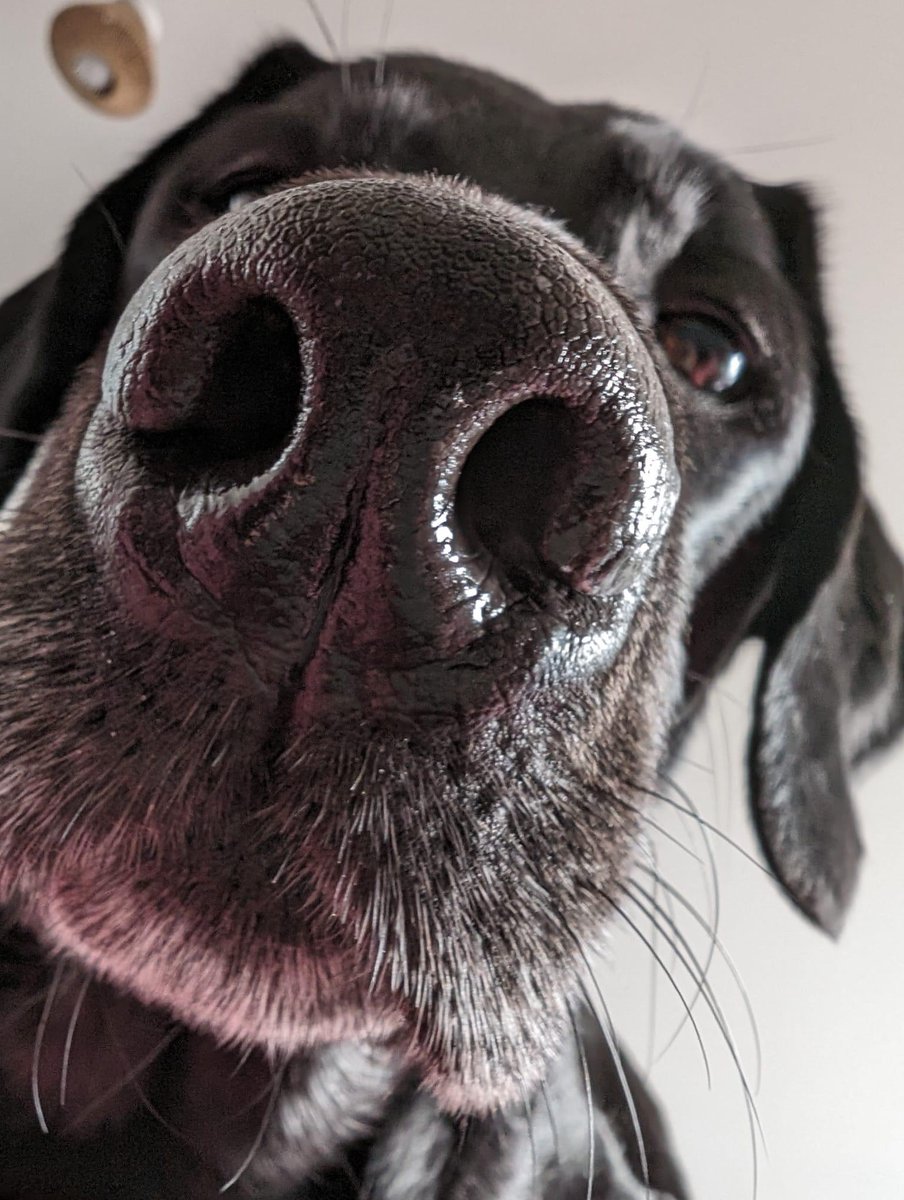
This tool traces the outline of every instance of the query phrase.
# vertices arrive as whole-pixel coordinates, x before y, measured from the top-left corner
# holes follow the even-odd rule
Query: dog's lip
[[[281,1063],[311,1051],[352,1043],[373,1048],[397,1080],[407,1079],[430,1092],[441,1108],[452,1113],[488,1113],[520,1099],[530,1082],[515,1061],[505,1065],[478,1062],[465,1068],[452,1048],[438,1049],[436,1032],[424,1018],[426,1013],[385,985],[373,986],[359,973],[342,971],[320,957],[300,961],[294,947],[268,945],[264,938],[247,946],[247,958],[240,963],[217,944],[218,925],[210,925],[211,946],[200,946],[194,925],[187,970],[194,978],[209,977],[202,998],[193,982],[190,992],[182,987],[172,952],[163,961],[158,950],[173,934],[172,926],[163,935],[143,905],[133,912],[129,896],[118,895],[117,927],[104,926],[102,945],[98,941],[97,914],[69,901],[63,893],[78,882],[70,879],[63,891],[52,890],[20,909],[24,923],[37,933],[41,945],[64,956],[87,974],[186,1030],[212,1037],[216,1044],[241,1054],[254,1049]],[[564,998],[551,998],[547,1041],[542,1050],[551,1053],[556,1043],[554,1007]],[[258,962],[266,961],[267,975],[260,974]],[[265,989],[248,981],[266,978]],[[118,945],[108,940],[118,932],[122,938]]]
[[[196,864],[169,864],[165,881],[155,880],[154,903],[148,908],[146,886],[125,863],[113,860],[105,868],[105,889],[99,895],[95,877],[70,864],[28,888],[29,897],[22,907],[22,920],[45,944],[75,958],[119,989],[153,1008],[162,1009],[191,1028],[211,1031],[223,1043],[253,1043],[284,1054],[350,1039],[397,1047],[404,1044],[408,1020],[403,1004],[385,988],[371,984],[367,968],[334,938],[306,934],[305,902],[273,903],[237,914],[255,933],[243,939],[243,959],[237,959],[222,931],[236,915],[221,909],[229,890],[228,880],[219,881],[207,905],[199,899]],[[185,888],[194,885],[193,904],[185,904]],[[191,946],[186,957],[177,948]],[[253,981],[267,979],[264,989]],[[172,950],[162,958],[160,947]],[[198,992],[208,999],[199,1005]],[[273,993],[282,999],[273,1005]]]
[[[84,895],[96,881],[72,876],[43,885],[19,910],[24,926],[37,932],[40,944],[77,962],[85,972],[188,1030],[213,1037],[218,1045],[242,1052],[254,1048],[281,1062],[313,1050],[350,1043],[370,1047],[385,1060],[394,1077],[420,1081],[448,1111],[489,1111],[519,1098],[523,1084],[516,1072],[496,1077],[492,1084],[464,1078],[455,1063],[438,1055],[423,1025],[423,1014],[390,986],[373,982],[372,971],[321,953],[298,956],[297,947],[260,937],[247,943],[243,962],[222,948],[219,923],[212,920],[206,924],[207,943],[199,941],[200,925],[186,916],[180,896],[171,897],[184,928],[181,936],[173,922],[161,929],[162,897],[150,911],[130,875],[114,882],[116,900],[98,921],[100,909],[84,902]],[[180,985],[184,969],[176,952],[160,957],[159,946],[191,946],[185,963],[192,982],[188,991]],[[197,980],[206,978],[203,1001],[199,1002]],[[265,989],[252,981],[266,978]]]
[[[263,846],[271,848],[268,862],[258,852],[258,843],[236,845],[218,832],[223,827],[212,811],[205,842],[191,840],[174,828],[151,829],[145,819],[105,820],[42,849],[42,858],[23,871],[21,846],[18,865],[7,861],[5,887],[13,880],[29,897],[27,922],[51,948],[75,959],[125,993],[228,1045],[259,1045],[279,1055],[350,1039],[372,1041],[391,1049],[446,1107],[475,1110],[482,1104],[516,1100],[518,1045],[501,1067],[476,1061],[462,1066],[447,1039],[438,1050],[434,1044],[454,1026],[454,973],[442,976],[445,995],[420,1000],[404,977],[411,964],[393,947],[383,961],[372,932],[362,931],[360,909],[343,912],[342,881],[328,878],[336,862],[329,834],[301,837],[309,821],[293,826],[291,813],[280,816]],[[277,868],[288,846],[294,846],[297,860],[308,865],[319,852],[325,876],[311,883],[310,893],[289,881],[281,896]],[[235,896],[237,861],[253,871],[258,891]],[[258,828],[259,813],[250,811],[230,824],[233,836]],[[498,1006],[511,1022],[519,998],[506,995],[501,991]],[[312,910],[322,914],[328,927],[305,935]],[[250,934],[239,942],[229,934],[235,917]],[[308,902],[315,890],[327,902],[312,909]],[[349,862],[367,869],[369,863],[354,851]]]

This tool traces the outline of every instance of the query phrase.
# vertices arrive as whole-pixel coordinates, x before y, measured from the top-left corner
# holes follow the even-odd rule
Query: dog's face
[[[848,765],[896,732],[900,719],[901,570],[860,490],[854,438],[830,362],[818,291],[811,211],[797,190],[756,188],[658,122],[608,106],[559,107],[489,75],[421,57],[333,68],[291,44],[264,54],[223,97],[110,188],[77,219],[58,265],[0,310],[3,424],[45,436],[30,464],[11,442],[3,480],[10,490],[0,538],[0,888],[25,926],[122,990],[226,1041],[288,1052],[344,1037],[390,1044],[447,1108],[485,1111],[536,1086],[566,1024],[582,951],[616,904],[650,792],[713,674],[747,635],[766,642],[751,754],[751,796],[765,851],[791,897],[819,925],[838,928],[854,883],[859,846],[847,788]]]

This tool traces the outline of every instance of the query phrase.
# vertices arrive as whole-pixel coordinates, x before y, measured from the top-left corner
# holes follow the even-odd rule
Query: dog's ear
[[[805,194],[797,188],[757,187],[756,195],[774,230],[787,278],[794,284],[807,313],[811,332],[815,388],[815,421],[801,469],[769,527],[758,534],[759,547],[772,543],[773,555],[763,578],[762,604],[749,631],[765,641],[749,754],[749,776],[753,809],[763,849],[789,896],[812,921],[831,934],[839,932],[856,883],[861,848],[849,787],[849,768],[895,736],[902,726],[902,625],[904,621],[904,573],[875,513],[862,494],[855,432],[834,370],[821,298],[814,213]]]
[[[861,848],[849,787],[850,767],[898,734],[904,720],[902,692],[902,624],[904,620],[904,580],[900,563],[862,491],[856,434],[834,367],[821,295],[816,218],[806,194],[800,188],[754,186],[754,196],[771,225],[784,274],[797,293],[810,330],[814,402],[814,423],[799,471],[770,519],[753,531],[707,583],[696,600],[690,628],[685,715],[674,735],[680,740],[710,681],[745,637],[759,637],[765,644],[748,756],[749,783],[754,817],[763,851],[790,898],[816,925],[835,935],[840,929],[856,884]]]
[[[7,494],[30,457],[34,436],[40,434],[54,417],[75,369],[91,352],[112,315],[124,250],[149,187],[167,162],[202,130],[236,107],[267,102],[328,65],[297,42],[277,44],[256,58],[223,93],[217,96],[193,119],[163,141],[134,166],[106,187],[76,215],[57,263],[0,304],[0,426],[27,436],[0,438],[0,499]]]

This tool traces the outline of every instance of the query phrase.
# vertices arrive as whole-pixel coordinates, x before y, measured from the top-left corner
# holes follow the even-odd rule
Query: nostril
[[[457,526],[471,552],[484,552],[490,557],[492,573],[505,578],[519,590],[534,591],[539,583],[561,576],[561,565],[550,561],[545,550],[556,514],[569,497],[578,460],[579,429],[577,416],[560,400],[542,397],[521,402],[496,421],[471,450],[458,482],[454,512]]]
[[[182,477],[188,474],[220,473],[225,470],[230,482],[239,482],[270,465],[288,441],[295,426],[300,408],[303,378],[298,335],[292,319],[282,307],[270,298],[254,297],[221,321],[201,362],[191,353],[179,365],[181,370],[201,376],[191,388],[192,398],[188,405],[174,404],[171,419],[142,430],[140,421],[133,423],[133,434],[142,456],[156,467]]]

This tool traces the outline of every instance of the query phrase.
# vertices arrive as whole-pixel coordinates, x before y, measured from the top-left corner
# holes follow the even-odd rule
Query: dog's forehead
[[[694,145],[668,121],[611,103],[557,104],[494,74],[436,58],[398,56],[387,59],[380,86],[371,85],[371,69],[363,64],[344,95],[337,71],[319,77],[314,86],[333,97],[333,113],[365,112],[368,129],[381,128],[385,136],[426,147],[440,169],[469,174],[482,185],[520,203],[534,204],[557,215],[615,265],[622,278],[630,278],[634,259],[642,259],[645,271],[661,269],[696,234],[703,249],[717,244],[722,251],[772,267],[775,262],[773,239],[746,180],[724,162]],[[354,119],[345,122],[346,134],[355,128]],[[343,121],[334,116],[336,132],[343,130]]]
[[[776,257],[772,237],[747,181],[724,163],[695,146],[666,121],[609,103],[557,104],[492,73],[430,56],[394,55],[379,64],[369,61],[319,71],[267,103],[234,110],[196,142],[176,171],[215,173],[217,164],[246,150],[249,155],[293,140],[301,149],[303,170],[324,166],[373,166],[465,176],[490,191],[558,217],[612,265],[625,282],[642,287],[693,238],[704,250],[712,248],[773,268]]]

